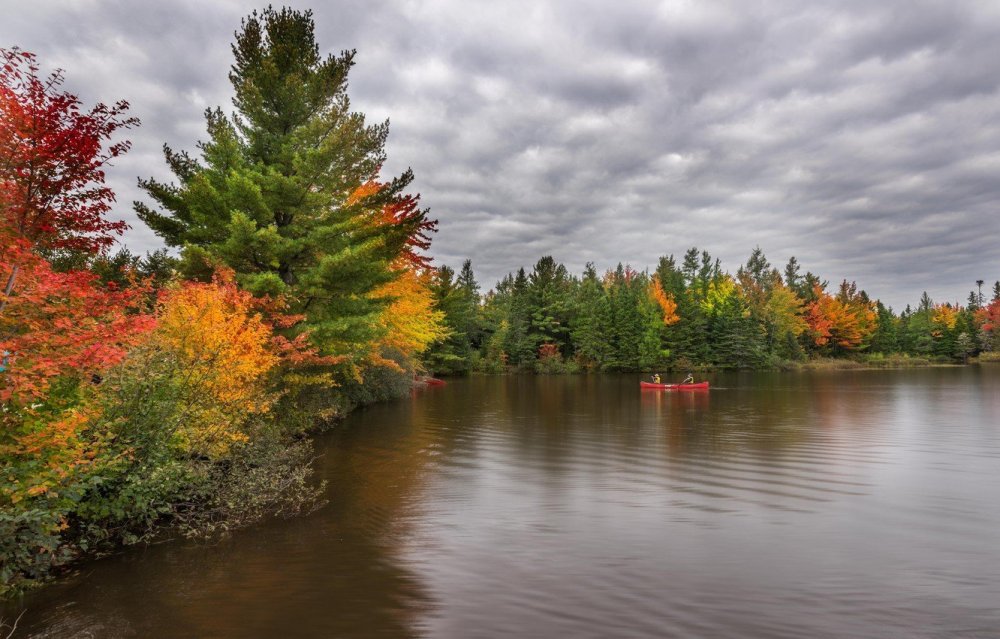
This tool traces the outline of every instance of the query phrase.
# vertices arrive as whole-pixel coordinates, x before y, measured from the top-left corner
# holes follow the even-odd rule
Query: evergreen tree
[[[973,340],[967,332],[960,332],[955,341],[955,346],[954,357],[961,359],[964,363],[968,363],[968,358],[975,350],[975,344]]]
[[[751,318],[760,325],[765,334],[766,348],[771,353],[774,349],[779,337],[784,337],[785,325],[794,320],[786,316],[795,313],[795,301],[795,295],[783,295],[783,285],[781,275],[776,269],[772,269],[761,248],[757,246],[753,251],[746,264],[737,270],[737,279],[741,293],[748,306]]]
[[[480,288],[478,283],[475,278],[471,263],[471,259],[466,259],[463,263],[462,267],[458,276],[458,285],[465,290],[471,301],[474,305],[479,305],[480,301]]]
[[[796,258],[792,256],[786,266],[784,272],[784,280],[787,287],[793,290],[797,290],[800,285],[802,279],[799,273],[800,269],[800,266]]]
[[[642,329],[639,347],[638,369],[648,371],[662,368],[667,362],[670,351],[665,347],[664,338],[665,328],[663,310],[651,293],[652,280],[644,273],[637,283],[636,295],[638,311]]]
[[[698,249],[692,248],[686,253],[681,269],[677,270],[673,256],[660,259],[656,272],[665,291],[672,296],[677,304],[677,312],[681,320],[664,330],[666,346],[671,350],[672,365],[681,366],[708,362],[708,351],[706,319],[702,310],[697,293],[696,281],[700,263]]]
[[[870,349],[874,352],[886,354],[899,351],[898,326],[899,321],[895,317],[891,309],[886,307],[880,301],[876,303],[876,328],[872,337]]]
[[[112,255],[99,255],[91,262],[90,269],[100,277],[105,282],[113,282],[121,287],[127,285],[130,276],[138,276],[142,260],[141,256],[133,254],[124,247]]]
[[[748,304],[741,296],[735,294],[724,297],[714,311],[711,322],[714,347],[713,364],[725,368],[751,368],[761,366],[764,360],[764,332],[762,327],[753,317]]]
[[[528,296],[527,301],[530,319],[530,335],[533,348],[537,349],[542,343],[555,343],[559,348],[561,353],[567,354],[571,348],[570,338],[570,323],[569,278],[564,266],[556,263],[552,256],[544,256],[536,264],[528,279]]]
[[[913,311],[909,303],[900,315],[897,323],[896,338],[899,352],[910,354],[915,353],[915,349],[910,328],[910,323],[913,315]]]
[[[389,301],[371,293],[397,276],[394,262],[427,226],[426,211],[415,210],[386,220],[385,211],[415,205],[415,199],[403,194],[413,177],[409,171],[383,185],[375,181],[386,156],[384,149],[389,124],[366,125],[363,114],[351,111],[346,80],[354,59],[354,51],[322,57],[315,41],[312,12],[269,8],[244,20],[232,48],[235,59],[229,77],[235,91],[235,115],[227,118],[220,109],[206,111],[209,140],[200,144],[201,159],[164,147],[166,158],[178,184],[164,184],[152,179],[139,181],[161,210],[136,202],[137,215],[171,246],[183,248],[182,270],[190,277],[205,273],[207,264],[222,262],[236,270],[240,283],[255,293],[282,294],[292,300],[294,310],[305,313],[312,337],[325,353],[363,355],[380,331],[376,318]]]
[[[771,270],[771,266],[769,262],[766,258],[761,248],[758,245],[752,252],[746,264],[739,269],[737,273],[737,279],[739,279],[742,272],[744,278],[748,279],[754,283],[759,289],[766,290],[772,284]]]
[[[976,354],[979,349],[977,343],[978,327],[975,317],[975,310],[967,308],[958,310],[954,328],[952,332],[955,337],[953,356],[967,362],[968,356]],[[966,338],[963,340],[963,334]]]
[[[428,368],[434,373],[455,374],[463,374],[468,372],[472,365],[472,348],[470,332],[474,327],[475,310],[470,303],[470,297],[459,281],[456,281],[453,269],[447,266],[438,268],[432,281],[431,290],[434,297],[436,309],[444,313],[444,323],[449,332],[448,336],[433,344],[425,356]]]
[[[827,281],[822,280],[811,272],[807,271],[800,282],[798,288],[794,291],[804,303],[810,303],[816,301],[817,297],[816,294],[817,286],[819,290],[825,290],[829,285]]]
[[[696,247],[692,247],[685,253],[681,268],[686,286],[690,288],[694,287],[696,281],[699,268],[699,252]]]
[[[638,369],[644,330],[644,321],[639,307],[635,272],[619,263],[615,271],[606,275],[610,313],[610,358],[606,365],[607,369],[625,371]]]
[[[507,354],[511,364],[521,368],[533,366],[536,354],[536,347],[531,335],[531,312],[528,288],[528,279],[524,268],[520,268],[511,282],[506,318],[508,325],[507,338],[504,344],[504,350]]]
[[[979,301],[979,296],[976,291],[970,291],[967,300],[967,307],[972,311],[978,310],[980,308]]]
[[[919,302],[917,312],[920,313],[927,313],[929,314],[933,306],[933,302],[926,291],[924,291]]]
[[[698,294],[702,299],[706,296],[710,286],[718,281],[722,276],[722,272],[720,263],[718,259],[713,261],[710,255],[707,251],[702,251],[701,256],[701,262],[698,270],[697,279],[697,284]]]
[[[153,282],[154,288],[160,288],[168,282],[174,275],[178,266],[178,261],[168,253],[166,249],[159,249],[148,253],[140,262],[139,267],[139,273],[142,278],[151,278]]]
[[[906,325],[906,340],[910,353],[923,356],[931,355],[934,348],[934,340],[932,334],[932,326],[931,315],[933,307],[933,302],[925,290],[922,295],[917,308],[910,316]]]
[[[610,356],[607,339],[610,328],[608,320],[609,304],[604,287],[598,276],[593,263],[587,263],[583,276],[575,289],[574,308],[571,319],[570,332],[575,351],[585,363],[599,368],[607,362]]]
[[[463,316],[464,323],[457,329],[467,334],[472,348],[477,349],[481,346],[483,339],[483,327],[481,313],[481,304],[480,287],[475,278],[470,259],[466,259],[463,264],[458,276],[456,284],[462,295],[465,309]]]
[[[481,315],[482,339],[483,343],[482,364],[484,370],[488,372],[501,372],[505,370],[509,359],[508,351],[510,340],[510,311],[513,283],[513,274],[508,274],[490,291],[482,297]]]

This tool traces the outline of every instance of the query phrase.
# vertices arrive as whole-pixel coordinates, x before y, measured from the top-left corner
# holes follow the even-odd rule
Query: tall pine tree
[[[315,342],[327,353],[362,356],[379,333],[378,315],[389,301],[371,293],[397,276],[394,263],[427,227],[426,211],[413,208],[413,198],[403,194],[413,177],[409,171],[385,184],[375,181],[384,160],[388,122],[368,126],[363,114],[351,110],[347,92],[347,75],[353,64],[354,51],[322,57],[316,42],[311,12],[269,8],[244,20],[232,49],[235,59],[229,77],[235,92],[235,113],[229,118],[219,109],[206,111],[209,140],[199,144],[200,160],[165,147],[166,159],[178,183],[166,184],[150,179],[139,182],[160,208],[135,203],[139,217],[171,246],[182,247],[186,273],[196,275],[203,265],[221,262],[236,270],[241,284],[256,293],[283,294],[292,302],[294,310],[305,314]],[[386,215],[386,211],[408,208],[407,215]]]

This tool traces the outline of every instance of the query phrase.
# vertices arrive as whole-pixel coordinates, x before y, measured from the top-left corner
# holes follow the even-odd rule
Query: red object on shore
[[[684,384],[660,384],[642,381],[640,381],[640,387],[644,389],[677,390],[709,390],[709,382],[704,382]]]
[[[440,379],[428,377],[429,378],[422,378],[420,381],[428,385],[433,386],[442,386],[447,385],[445,381]]]

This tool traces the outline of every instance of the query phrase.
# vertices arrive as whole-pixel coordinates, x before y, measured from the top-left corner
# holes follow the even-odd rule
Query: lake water
[[[211,546],[177,543],[136,550],[85,565],[78,576],[28,597],[18,636],[37,637],[784,637],[1000,637],[1000,366],[918,370],[712,375],[710,392],[639,391],[638,376],[521,377],[456,380],[397,402],[360,410],[318,441],[319,475],[329,481],[328,505],[307,518],[269,522]]]

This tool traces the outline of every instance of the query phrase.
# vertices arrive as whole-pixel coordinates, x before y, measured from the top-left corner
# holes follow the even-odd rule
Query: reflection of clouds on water
[[[319,439],[319,476],[327,479],[329,506],[308,518],[268,523],[212,547],[171,543],[93,564],[77,581],[35,595],[29,636],[329,636],[374,637],[625,636],[862,637],[879,628],[901,636],[930,637],[999,627],[1000,567],[995,561],[1000,495],[999,367],[802,374],[719,373],[709,393],[642,393],[636,376],[474,377],[398,402],[362,410]]]

